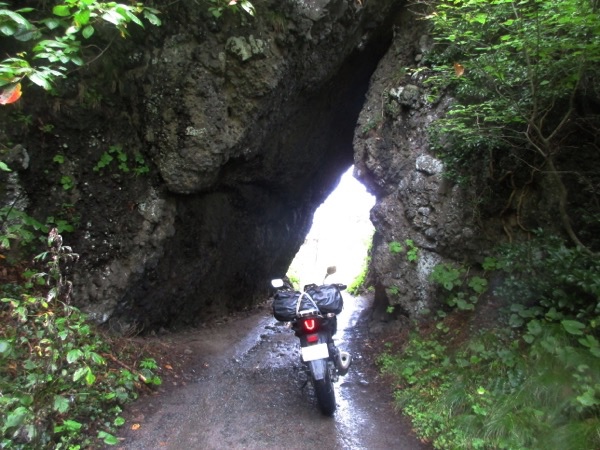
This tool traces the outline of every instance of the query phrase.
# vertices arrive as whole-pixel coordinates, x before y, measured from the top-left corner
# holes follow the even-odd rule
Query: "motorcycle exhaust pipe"
[[[344,376],[346,375],[348,371],[351,364],[352,359],[351,355],[347,352],[343,351],[339,351],[336,360],[336,367],[338,371],[339,375]]]

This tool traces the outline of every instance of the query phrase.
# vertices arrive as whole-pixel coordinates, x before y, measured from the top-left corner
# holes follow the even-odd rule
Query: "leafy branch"
[[[226,10],[230,10],[234,13],[238,13],[242,10],[251,16],[255,16],[255,9],[252,3],[248,0],[209,0],[210,4],[209,11],[216,19],[220,18]]]
[[[548,183],[547,196],[554,204],[564,230],[577,247],[586,248],[575,232],[567,207],[569,194],[557,161],[566,161],[577,146],[594,145],[594,131],[600,124],[600,116],[584,104],[597,100],[600,63],[600,46],[596,38],[600,33],[597,1],[582,2],[578,0],[555,1],[535,0],[519,2],[507,1],[458,0],[435,2],[423,1],[415,2],[426,7],[427,13],[423,16],[431,23],[436,46],[429,59],[434,71],[427,83],[436,88],[449,91],[456,100],[446,117],[434,123],[431,134],[433,146],[453,172],[459,172],[461,167],[468,167],[473,160],[485,160],[491,171],[500,167],[495,162],[502,161],[504,174],[496,178],[501,180],[509,173],[530,171],[531,175],[520,178],[543,177]],[[506,167],[510,160],[513,167]]]
[[[0,447],[6,449],[57,448],[98,448],[100,441],[109,445],[118,444],[114,429],[126,423],[121,414],[123,404],[136,398],[141,387],[160,384],[161,380],[155,373],[159,367],[153,359],[147,358],[136,364],[124,363],[120,354],[114,355],[110,342],[89,323],[85,314],[70,305],[71,283],[67,278],[69,265],[76,262],[80,257],[65,245],[56,228],[49,233],[47,251],[34,258],[45,269],[39,273],[27,273],[25,284],[1,284],[2,296],[0,303],[0,426]]]
[[[12,38],[24,44],[26,49],[0,61],[0,105],[13,103],[21,97],[21,83],[25,78],[46,90],[51,90],[54,80],[66,76],[69,65],[82,66],[85,61],[81,54],[82,43],[93,36],[97,28],[105,24],[113,25],[122,37],[128,36],[127,26],[132,23],[144,28],[141,18],[156,26],[161,24],[157,10],[145,6],[141,3],[122,4],[114,2],[98,2],[94,0],[65,0],[53,7],[51,12],[29,8],[11,9],[11,4],[0,2],[0,36]]]

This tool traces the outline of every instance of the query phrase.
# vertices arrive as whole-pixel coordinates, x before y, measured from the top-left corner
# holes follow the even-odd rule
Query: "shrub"
[[[587,449],[600,447],[600,343],[598,339],[600,320],[600,262],[582,249],[568,247],[559,238],[541,235],[527,243],[504,247],[499,251],[497,259],[488,259],[486,266],[500,271],[505,281],[493,291],[496,301],[508,305],[493,317],[481,302],[470,301],[464,305],[456,299],[469,298],[474,290],[472,280],[483,279],[459,267],[442,266],[433,278],[447,290],[452,311],[438,313],[441,320],[412,334],[402,353],[387,351],[378,358],[382,370],[395,378],[400,385],[395,395],[398,406],[413,419],[414,426],[421,437],[431,439],[435,448],[488,449],[533,449],[552,448]],[[486,283],[476,282],[476,288],[488,287]],[[457,295],[462,290],[466,296]]]
[[[77,261],[78,257],[69,247],[62,245],[62,238],[54,228],[49,235],[48,250],[35,258],[44,266],[45,272],[31,274],[25,282],[3,285],[0,310],[0,447],[10,449],[50,448],[59,449],[88,447],[99,439],[108,444],[116,444],[118,439],[112,434],[115,427],[124,424],[124,419],[120,416],[122,404],[137,397],[137,392],[143,383],[159,384],[161,380],[152,373],[157,367],[156,363],[149,359],[142,362],[140,370],[113,367],[110,363],[117,361],[107,340],[87,320],[85,314],[69,304],[71,284],[66,278],[67,266]]]

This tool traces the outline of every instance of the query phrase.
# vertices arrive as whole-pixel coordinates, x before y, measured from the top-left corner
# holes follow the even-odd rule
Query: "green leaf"
[[[527,325],[527,327],[528,333],[534,336],[541,334],[542,330],[542,326],[538,320],[531,320]]]
[[[57,395],[54,397],[53,410],[54,410],[60,413],[64,413],[69,410],[70,405],[69,401],[67,398]]]
[[[482,266],[484,270],[489,271],[496,270],[498,267],[498,263],[497,259],[489,257],[486,257],[483,262]]]
[[[393,241],[388,244],[389,251],[392,253],[400,253],[404,251],[404,247],[400,243],[396,241]]]
[[[153,25],[158,26],[162,25],[160,20],[154,13],[147,10],[144,10],[143,16]]]
[[[95,383],[96,377],[91,370],[91,369],[88,368],[88,371],[85,377],[85,382],[86,380],[87,385],[91,385]]]
[[[17,27],[10,23],[2,23],[4,24],[0,24],[0,33],[6,36],[11,36],[15,34],[18,29]]]
[[[76,23],[80,26],[83,26],[88,24],[90,17],[90,11],[91,10],[87,9],[85,10],[81,10],[73,16]]]
[[[600,404],[600,401],[596,398],[595,391],[593,388],[588,388],[583,394],[577,397],[577,401],[582,405],[586,407],[588,407]]]
[[[487,14],[483,13],[479,13],[481,14],[477,14],[473,19],[473,21],[475,21],[481,24],[485,24],[487,19]]]
[[[523,340],[528,343],[531,344],[535,339],[535,337],[529,334],[525,334],[524,336],[523,334]]]
[[[11,350],[11,345],[9,341],[5,340],[0,340],[0,354],[7,353]]]
[[[126,422],[124,418],[119,416],[119,417],[116,418],[113,423],[114,423],[115,426],[119,427],[123,425]]]
[[[93,362],[100,365],[104,365],[106,362],[104,358],[102,356],[95,352],[90,352],[89,357],[90,358],[91,358]]]
[[[65,420],[63,423],[63,424],[67,430],[74,431],[78,431],[82,428],[82,424],[76,421],[72,420]]]
[[[123,16],[116,11],[114,10],[110,10],[108,11],[102,15],[102,19],[113,24],[113,25],[117,26],[121,25],[124,21],[124,20]]]
[[[71,364],[76,361],[83,356],[83,352],[81,350],[77,349],[71,349],[67,354],[67,361],[70,365]]]
[[[31,406],[33,403],[34,399],[32,395],[23,395],[20,399],[21,406],[22,405],[27,406]]]
[[[47,77],[46,77],[38,72],[32,72],[28,77],[32,82],[46,90],[50,90],[52,87]]]
[[[124,17],[125,15],[126,19],[130,20],[136,24],[143,28],[144,26],[143,24],[137,16],[132,12],[128,9],[125,11]]]
[[[94,30],[93,26],[89,25],[87,25],[82,31],[82,36],[87,39],[91,37],[94,33],[95,30]]]
[[[0,20],[3,21],[7,20],[1,16],[4,16],[9,20],[20,26],[20,27],[28,29],[32,27],[32,24],[25,18],[22,15],[10,10],[2,9],[0,12]]]
[[[7,172],[11,172],[12,171],[8,166],[7,164],[2,161],[0,161],[0,170]]]
[[[582,331],[585,327],[586,326],[582,323],[578,321],[572,320],[562,320],[561,323],[563,327],[567,332],[568,333],[574,335],[583,335],[583,331]]]
[[[241,2],[241,6],[249,15],[253,16],[255,15],[255,11],[254,7],[250,2],[246,0],[242,0]]]
[[[488,283],[487,280],[477,276],[475,276],[469,281],[468,286],[470,287],[476,292],[479,294],[484,293],[487,288]]]
[[[103,440],[104,443],[108,445],[115,445],[119,442],[117,438],[113,435],[104,431],[99,431],[98,434],[98,438]]]
[[[53,9],[53,14],[58,16],[61,17],[65,17],[70,15],[71,14],[70,9],[70,7],[66,5],[56,5]]]
[[[586,335],[585,338],[583,338],[579,339],[579,343],[583,345],[588,348],[591,348],[600,347],[600,343],[594,336],[590,335]]]
[[[5,420],[3,427],[5,429],[15,427],[21,424],[25,419],[29,413],[28,409],[22,406],[19,406],[14,410],[8,413]]]
[[[87,367],[82,367],[78,369],[77,369],[74,374],[73,377],[73,381],[78,381],[83,377],[87,375],[87,373],[91,370]]]

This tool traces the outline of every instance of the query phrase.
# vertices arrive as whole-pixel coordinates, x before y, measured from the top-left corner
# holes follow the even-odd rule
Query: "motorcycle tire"
[[[329,371],[328,370],[325,378],[321,380],[313,380],[314,388],[319,408],[324,415],[331,416],[335,412],[336,408],[335,392]]]

